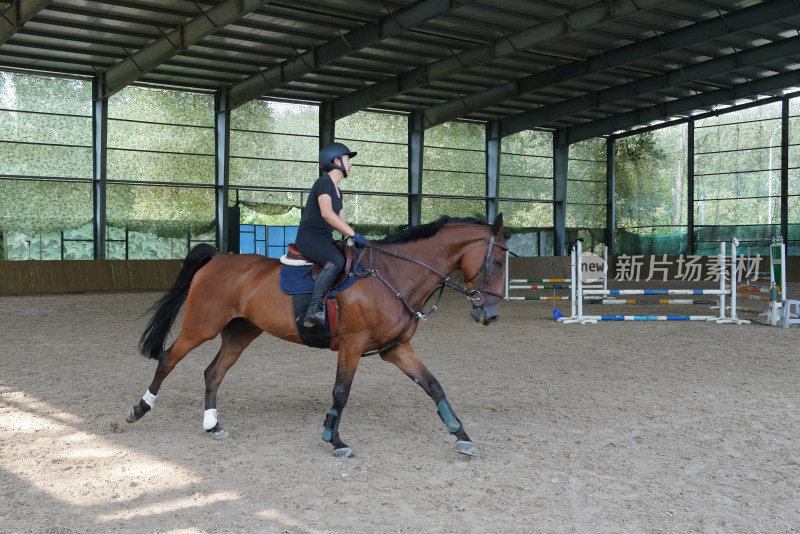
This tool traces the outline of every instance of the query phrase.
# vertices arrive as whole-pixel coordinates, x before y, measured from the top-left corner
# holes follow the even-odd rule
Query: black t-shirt
[[[332,180],[328,174],[324,174],[315,182],[311,190],[301,217],[298,233],[310,232],[332,238],[333,234],[333,227],[322,217],[318,200],[318,196],[326,194],[330,196],[334,213],[339,214],[342,209],[342,200],[337,194],[336,187]]]

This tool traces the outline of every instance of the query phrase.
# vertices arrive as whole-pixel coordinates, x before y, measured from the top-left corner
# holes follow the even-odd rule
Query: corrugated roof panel
[[[545,127],[557,128],[742,83],[794,69],[800,64],[800,54],[771,58],[755,64],[687,79],[672,87],[657,86],[634,98],[628,97],[593,107],[592,98],[598,91],[688,67],[698,62],[800,36],[800,15],[787,1],[666,0],[653,9],[643,9],[624,18],[600,20],[594,27],[580,31],[563,29],[527,48],[486,55],[492,44],[502,44],[505,37],[550,20],[567,20],[570,14],[599,4],[594,0],[479,0],[453,5],[446,12],[431,12],[430,18],[373,40],[358,32],[413,4],[414,0],[273,0],[186,46],[185,50],[147,69],[138,82],[210,90],[234,86],[257,73],[282,65],[308,64],[287,80],[266,87],[264,96],[321,101],[357,94],[359,104],[397,111],[419,110],[449,102],[458,114],[444,119],[494,120],[574,98],[586,98],[586,111],[550,120]],[[107,69],[159,39],[223,4],[222,0],[55,0],[32,17],[24,27],[0,42],[0,67],[89,75]],[[743,19],[733,31],[699,37],[675,49],[640,52],[636,48],[654,35],[666,35],[699,22],[717,18],[722,14],[728,20]],[[494,91],[501,82],[522,79],[532,91],[521,95]],[[382,88],[381,98],[372,100],[366,93],[356,93],[369,85]],[[458,103],[469,96],[480,102],[479,106]],[[398,94],[383,94],[386,88],[405,86]],[[335,47],[349,36],[353,49]],[[325,54],[317,57],[296,58],[311,51]],[[9,0],[1,0],[0,9],[10,6]],[[614,58],[603,68],[604,57]]]

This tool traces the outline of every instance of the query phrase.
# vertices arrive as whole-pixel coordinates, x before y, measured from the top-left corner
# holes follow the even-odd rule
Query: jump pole
[[[504,294],[504,300],[508,301],[517,300],[545,301],[566,300],[571,300],[572,296],[559,296],[555,295],[555,290],[566,289],[571,289],[575,277],[569,278],[543,278],[509,279],[509,263],[510,253],[506,253],[506,272]],[[553,296],[547,296],[533,295],[527,296],[509,296],[509,290],[553,290]],[[607,278],[605,275],[601,286],[593,285],[590,287],[602,287],[604,290],[607,286]],[[608,246],[604,247],[604,259],[607,263],[608,257]],[[541,285],[543,284],[557,284],[555,285]]]
[[[612,305],[715,305],[719,302],[716,300],[705,300],[683,299],[661,299],[655,300],[633,299],[603,299],[585,298],[585,304]]]
[[[786,279],[786,255],[785,244],[782,237],[774,238],[770,246],[770,283],[769,287],[759,286],[737,286],[736,291],[752,292],[769,294],[769,297],[744,294],[739,294],[739,298],[770,302],[768,310],[760,315],[766,316],[767,325],[777,326],[781,316],[781,310],[788,298]]]
[[[572,276],[573,280],[572,307],[573,312],[571,317],[558,319],[565,324],[579,323],[578,324],[594,323],[601,321],[713,321],[719,324],[747,324],[751,321],[740,319],[736,316],[736,291],[735,286],[737,270],[736,260],[737,238],[732,238],[731,243],[731,254],[730,271],[731,283],[730,288],[726,287],[724,271],[720,273],[720,289],[630,289],[624,290],[592,289],[584,289],[577,264],[582,254],[582,246],[580,240],[576,243],[571,262]],[[601,315],[589,316],[583,314],[583,302],[584,296],[610,296],[613,295],[717,295],[719,300],[720,316],[702,315],[665,315],[661,316],[653,315],[633,315],[629,316],[609,315]],[[725,295],[731,295],[731,317],[725,317]],[[720,257],[724,262],[726,247],[723,241],[720,245]]]
[[[583,304],[584,290],[578,264],[582,255],[582,240],[578,239],[570,248],[570,255],[571,275],[573,282],[571,292],[571,315],[569,318],[565,317],[559,318],[558,321],[564,324],[571,324],[576,323],[581,324],[592,323],[596,323],[597,319],[590,318],[583,315]],[[607,292],[607,289],[602,290]]]

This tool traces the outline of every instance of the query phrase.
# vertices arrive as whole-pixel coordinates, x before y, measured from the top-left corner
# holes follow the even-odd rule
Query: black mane
[[[432,237],[443,227],[447,224],[452,223],[480,224],[485,225],[488,223],[483,215],[470,218],[460,218],[445,216],[441,216],[438,220],[418,226],[410,227],[405,230],[389,235],[382,239],[373,242],[377,244],[387,244],[406,243]]]

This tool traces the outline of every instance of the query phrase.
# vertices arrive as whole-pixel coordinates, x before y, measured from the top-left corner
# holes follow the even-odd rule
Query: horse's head
[[[471,315],[475,321],[487,325],[498,320],[499,316],[499,305],[503,300],[505,280],[506,244],[507,235],[503,227],[503,217],[500,213],[494,221],[488,241],[484,241],[485,246],[476,245],[471,247],[465,254],[461,262],[461,268],[473,307]]]

